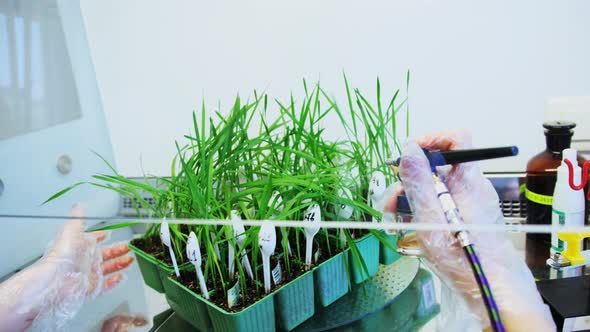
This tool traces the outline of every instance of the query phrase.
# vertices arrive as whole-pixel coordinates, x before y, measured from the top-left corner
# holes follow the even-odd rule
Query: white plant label
[[[382,172],[378,171],[374,171],[372,175],[371,180],[369,184],[369,195],[374,197],[378,197],[382,196],[385,191],[386,185],[385,175]]]
[[[278,262],[276,266],[272,270],[272,276],[274,285],[276,286],[282,283],[282,271],[280,262]]]
[[[227,295],[228,307],[231,308],[238,304],[239,302],[240,297],[240,293],[239,280],[234,286],[228,290]]]
[[[173,248],[172,248],[170,236],[170,232],[168,223],[165,219],[161,224],[160,231],[160,236],[163,244],[168,247],[170,256],[172,261],[176,276],[180,278],[180,275]]]
[[[345,229],[341,228],[339,230],[339,236],[341,248],[346,248],[347,244],[347,240],[345,232]]]
[[[234,247],[228,242],[228,269],[230,277],[233,281],[233,277],[235,272],[235,267],[234,263],[235,257]]]
[[[160,231],[160,237],[162,242],[166,247],[170,247],[171,245],[170,232],[168,223],[165,219],[161,224]]]
[[[252,270],[250,262],[245,250],[242,250],[244,242],[246,238],[245,230],[244,226],[241,221],[241,219],[237,213],[232,213],[232,219],[234,235],[238,247],[238,251],[241,251],[241,257],[242,265],[250,279],[254,280],[253,270]]]
[[[262,256],[263,265],[264,279],[265,292],[269,293],[271,288],[270,257],[274,252],[276,245],[276,233],[274,225],[270,223],[265,223],[260,227],[259,238],[259,245]]]
[[[321,255],[321,251],[319,247],[314,254],[314,263],[317,264],[318,260],[319,260]]]
[[[232,222],[237,221],[241,221],[241,218],[239,212],[235,210],[231,210],[230,215],[230,219]]]
[[[382,172],[378,171],[374,171],[372,175],[371,180],[369,184],[368,201],[371,207],[381,212],[384,208],[379,205],[383,205],[384,201],[383,196],[385,192],[386,187],[386,183],[385,176]],[[375,217],[373,217],[372,221],[375,222],[377,221]]]
[[[310,223],[319,222],[321,219],[321,210],[318,204],[311,204],[313,205],[309,206],[304,215],[303,220],[307,222],[312,222]],[[319,225],[317,225],[318,231],[319,229]],[[316,228],[315,226],[312,228]]]
[[[354,210],[353,209],[353,208],[347,205],[342,203],[338,203],[337,205],[336,203],[335,209],[337,216],[341,219],[345,220],[349,219],[352,215]],[[338,195],[342,198],[348,199],[352,199],[352,195],[351,191],[347,188],[342,188],[338,190]]]
[[[270,208],[274,208],[274,210],[280,213],[283,211],[282,198],[282,197],[278,191],[273,191],[271,198],[269,199],[268,206]],[[290,244],[286,239],[286,232],[284,228],[280,228],[281,232],[283,235],[283,242],[287,247],[289,256],[292,256],[292,252]],[[276,216],[273,214],[274,215],[270,218],[272,219]]]
[[[202,263],[202,258],[198,240],[194,232],[190,232],[188,239],[187,238],[186,251],[188,260],[196,267],[200,267]]]
[[[235,260],[235,255],[234,246],[228,240],[228,267],[229,275],[231,280],[234,280],[235,268],[234,262]],[[241,220],[237,211],[233,210],[232,210],[230,214],[231,218],[230,219],[233,223],[237,220]],[[231,235],[228,234],[228,237],[234,236],[233,231],[234,228],[231,226],[229,227]]]
[[[194,232],[190,232],[187,242],[186,248],[187,256],[190,262],[194,265],[197,276],[199,282],[202,295],[207,299],[209,299],[209,295],[203,274],[201,269],[202,261],[201,253],[199,245],[198,240]]]
[[[304,215],[304,221],[312,223],[312,225],[306,226],[304,228],[306,239],[306,261],[305,259],[306,268],[309,269],[311,265],[312,261],[313,239],[320,229],[321,215],[321,210],[319,204],[312,204],[307,210]]]
[[[216,255],[218,259],[221,259],[220,251],[219,246],[217,242],[217,238],[215,234],[212,232],[210,232],[212,243],[213,241],[214,246],[214,250]]]
[[[248,257],[244,250],[243,252],[242,250],[242,265],[250,279],[254,280],[254,278],[252,268]]]

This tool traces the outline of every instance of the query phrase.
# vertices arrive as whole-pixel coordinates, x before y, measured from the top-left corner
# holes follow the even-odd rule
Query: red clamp
[[[567,159],[562,160],[567,166],[568,167],[569,185],[572,189],[577,191],[581,190],[586,186],[588,179],[588,174],[590,167],[590,161],[586,161],[583,166],[581,183],[579,185],[575,185],[574,182],[573,175],[574,171],[573,169],[573,165],[571,161]],[[589,190],[587,199],[590,200],[590,192]]]

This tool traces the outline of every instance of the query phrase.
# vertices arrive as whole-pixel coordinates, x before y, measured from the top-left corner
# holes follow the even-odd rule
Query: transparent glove
[[[504,233],[484,232],[470,232],[471,238],[490,284],[492,292],[500,310],[502,319],[508,331],[555,331],[555,326],[548,308],[543,302],[537,290],[532,274]],[[425,137],[413,142],[407,143],[403,150],[399,174],[402,180],[404,189],[413,212],[413,222],[434,223],[448,223],[436,194],[428,162],[421,148],[437,150],[447,150],[471,148],[471,138],[467,132],[455,131]],[[455,237],[448,232],[436,231],[417,231],[419,244],[425,257],[442,280],[454,293],[458,293],[471,314],[480,324],[481,329],[490,328],[487,312],[467,258]],[[447,185],[465,223],[482,224],[503,223],[503,216],[499,208],[498,196],[490,182],[483,175],[476,163],[464,163],[460,165],[439,167],[438,174]],[[386,208],[389,212],[395,212],[396,208],[397,196],[393,196]]]
[[[142,327],[147,326],[148,322],[142,315],[119,314],[114,316],[103,322],[103,324],[101,328],[101,332],[126,332],[134,330],[135,327]]]
[[[134,261],[132,256],[124,256],[128,251],[126,244],[119,244],[101,250],[97,244],[106,238],[105,232],[86,233],[82,209],[75,205],[70,215],[81,218],[68,221],[49,247],[45,255],[31,266],[18,273],[0,285],[0,331],[22,331],[30,327],[34,330],[47,331],[58,330],[78,312],[84,301],[114,287],[123,279],[123,275],[115,272],[127,267]]]

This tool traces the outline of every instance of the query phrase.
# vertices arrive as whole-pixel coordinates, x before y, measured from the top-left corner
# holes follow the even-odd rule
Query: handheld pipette
[[[439,179],[437,172],[437,166],[504,157],[515,156],[518,152],[517,146],[509,147],[447,151],[435,151],[423,150],[431,166],[432,177],[437,195],[443,209],[444,214],[449,224],[462,224],[463,220],[444,182]],[[464,250],[472,269],[476,281],[479,287],[487,309],[491,325],[494,331],[505,331],[496,302],[493,297],[489,283],[486,277],[478,257],[466,231],[457,231],[455,236]],[[397,176],[397,174],[401,159],[393,161],[386,161],[386,164],[392,167]]]

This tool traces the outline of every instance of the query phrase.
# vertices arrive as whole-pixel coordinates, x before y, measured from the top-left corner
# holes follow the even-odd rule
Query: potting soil
[[[254,281],[248,279],[246,282],[246,293],[240,293],[240,299],[235,307],[229,308],[227,304],[227,298],[222,289],[215,288],[210,280],[206,281],[210,297],[209,301],[228,312],[236,313],[241,311],[265,297],[264,288],[262,282],[258,286],[258,290]],[[282,273],[282,282],[279,286],[273,285],[271,289],[271,293],[298,277],[306,272],[304,263],[296,259],[291,259],[290,264],[291,272],[284,267]],[[171,276],[196,294],[201,294],[200,286],[194,271],[180,271],[181,276],[178,278],[174,275]],[[271,256],[271,266],[276,266],[277,262],[276,256]],[[262,281],[262,271],[259,270],[258,276]],[[227,285],[228,290],[235,282],[235,281]]]
[[[163,262],[169,266],[173,264],[168,251],[166,247],[162,244],[161,239],[157,236],[153,236],[151,237],[141,238],[137,238],[130,241],[132,245],[143,251],[149,255],[154,257],[155,259]]]
[[[312,259],[311,269],[341,252],[343,251],[338,244],[333,235],[331,235],[329,247],[324,233],[318,233],[315,237],[312,249],[314,254],[311,256],[315,258],[319,250],[318,260]],[[302,234],[299,239],[304,242],[299,245],[300,253],[297,252],[296,237],[292,232],[289,236],[289,242],[294,256],[300,255],[303,259],[305,256],[305,238]],[[337,233],[337,230],[329,230],[333,233]]]

